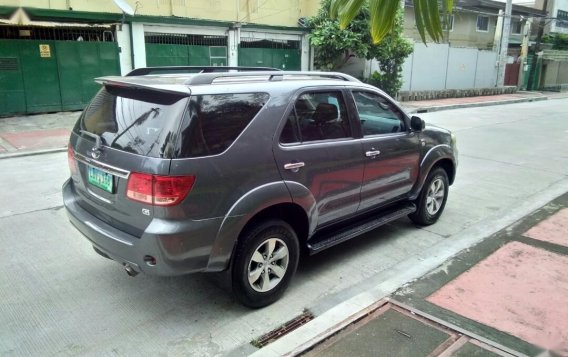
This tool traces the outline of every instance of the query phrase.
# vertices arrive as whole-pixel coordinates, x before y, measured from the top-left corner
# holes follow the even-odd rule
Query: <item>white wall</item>
[[[136,68],[146,67],[145,37],[144,36],[144,25],[140,23],[132,23],[131,32],[132,30],[132,39],[133,61],[133,67]]]
[[[497,57],[497,52],[480,50],[473,48],[453,48],[446,44],[430,44],[414,43],[414,51],[404,63],[402,72],[403,82],[401,91],[414,91],[481,88],[495,87],[497,71],[496,65]]]
[[[133,69],[132,60],[131,41],[130,32],[130,26],[124,23],[121,30],[117,32],[117,42],[120,49],[119,57],[120,59],[120,63],[121,75],[125,75]]]

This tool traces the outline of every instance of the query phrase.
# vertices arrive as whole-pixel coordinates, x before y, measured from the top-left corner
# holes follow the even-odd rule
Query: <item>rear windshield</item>
[[[268,93],[240,93],[238,94],[200,95],[192,96],[189,105],[181,132],[181,144],[180,151],[177,156],[181,158],[186,157],[197,157],[218,154],[226,150],[235,140],[268,101],[269,97]]]
[[[187,105],[187,98],[173,94],[167,94],[153,91],[121,89],[111,87],[101,89],[82,114],[73,131],[79,134],[81,129],[101,136],[104,145],[121,150],[145,156],[165,158],[173,158],[181,120]]]

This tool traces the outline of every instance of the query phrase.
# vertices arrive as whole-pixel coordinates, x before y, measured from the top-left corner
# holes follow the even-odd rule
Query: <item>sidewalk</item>
[[[408,112],[415,113],[421,113],[461,108],[487,106],[520,103],[568,97],[568,93],[558,93],[548,92],[544,93],[538,92],[533,92],[521,91],[513,94],[506,94],[491,96],[484,96],[440,99],[402,102],[402,105],[406,108]]]
[[[73,112],[64,112],[23,116],[0,118],[0,159],[8,157],[20,156],[66,150],[70,133],[81,112],[75,111]]]
[[[0,159],[10,157],[43,153],[65,150],[69,137],[70,132],[81,112],[77,111],[67,112],[0,118]],[[515,94],[445,99],[421,101],[401,102],[402,106],[410,113],[419,113],[470,107],[507,104],[551,99],[562,98],[568,98],[568,93],[540,92],[519,92]]]
[[[328,339],[302,352],[305,356],[462,356],[568,356],[568,194],[564,194],[528,216],[457,255],[421,278],[401,288],[389,297],[377,303],[373,309]]]

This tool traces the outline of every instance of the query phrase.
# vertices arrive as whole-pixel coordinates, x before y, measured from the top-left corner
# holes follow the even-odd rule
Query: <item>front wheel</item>
[[[415,202],[417,206],[417,211],[409,215],[409,218],[415,223],[421,225],[430,225],[436,222],[439,218],[444,210],[448,195],[449,187],[448,179],[446,171],[441,168],[436,168],[430,172],[425,182],[421,192],[418,198]]]
[[[297,237],[292,227],[282,220],[270,220],[255,226],[244,233],[240,240],[236,250],[234,264],[232,268],[233,291],[236,298],[247,307],[258,308],[269,305],[279,299],[286,289],[296,270],[299,258],[299,246]]]

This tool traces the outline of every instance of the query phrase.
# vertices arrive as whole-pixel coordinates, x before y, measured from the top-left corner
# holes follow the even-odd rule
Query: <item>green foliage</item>
[[[369,80],[369,83],[378,87],[394,97],[402,85],[401,74],[403,61],[412,53],[412,44],[402,37],[403,28],[402,24],[403,18],[402,9],[399,8],[393,19],[393,24],[390,31],[379,44],[374,44],[371,35],[368,30],[370,12],[368,6],[364,6],[357,16],[352,19],[347,27],[342,30],[338,20],[331,20],[329,16],[330,3],[334,0],[323,0],[318,14],[307,21],[311,29],[310,36],[310,44],[315,47],[314,64],[316,68],[324,70],[339,70],[348,60],[352,56],[368,59],[376,59],[379,64],[379,72],[375,72]]]
[[[316,68],[327,70],[334,70],[344,65],[352,54],[358,57],[366,57],[368,52],[368,44],[365,42],[363,33],[347,30],[340,30],[337,20],[330,20],[324,17],[311,22],[312,28],[310,34],[310,44],[315,47],[315,64]]]
[[[564,34],[556,33],[557,34],[547,35],[543,37],[543,42],[552,44],[552,49],[557,50],[568,50],[568,34]]]
[[[400,6],[400,0],[332,0],[328,6],[329,14],[332,19],[338,18],[340,29],[346,29],[357,16],[363,11],[367,11],[369,20],[367,28],[370,32],[374,44],[381,42],[387,35],[395,25],[396,17],[397,12]],[[435,42],[439,42],[443,38],[442,21],[439,20],[441,14],[447,15],[452,12],[453,4],[453,0],[413,0],[416,24],[419,33],[423,42],[426,43],[426,32]],[[443,9],[440,13],[440,5]]]

